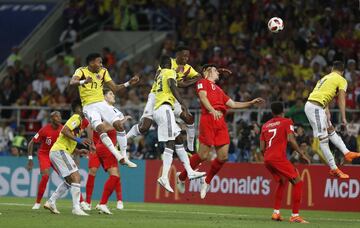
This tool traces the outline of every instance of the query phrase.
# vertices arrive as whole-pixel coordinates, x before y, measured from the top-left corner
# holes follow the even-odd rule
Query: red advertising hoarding
[[[204,200],[200,200],[200,180],[186,181],[186,191],[183,195],[176,190],[176,172],[182,170],[181,162],[175,160],[170,171],[170,183],[175,192],[171,193],[166,192],[163,187],[157,185],[157,178],[161,175],[162,161],[156,160],[146,160],[145,197],[145,202],[178,203],[205,204],[232,206],[272,207],[274,200],[274,193],[277,187],[270,174],[262,164],[238,163],[227,163],[212,181],[210,190]],[[303,189],[303,195],[301,209],[347,211],[360,211],[360,167],[354,166],[349,166],[341,167],[343,171],[350,175],[350,179],[342,180],[328,176],[329,171],[328,167],[324,165],[296,165],[304,182]],[[287,208],[291,208],[291,183],[285,191],[283,202],[283,207]],[[200,167],[200,171],[206,171],[210,164],[206,163]]]

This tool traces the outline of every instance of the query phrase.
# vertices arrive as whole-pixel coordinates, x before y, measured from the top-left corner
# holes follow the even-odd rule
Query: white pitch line
[[[266,216],[255,215],[251,214],[243,214],[217,213],[213,212],[189,211],[171,211],[159,210],[139,209],[131,209],[125,208],[124,211],[143,212],[161,213],[174,214],[196,214],[200,215],[217,216],[241,217],[248,217],[263,218]],[[320,217],[322,218],[311,217],[310,219],[318,220],[323,221],[345,222],[360,222],[360,219],[351,219],[347,218],[341,219],[343,218],[336,219],[332,218],[328,218]],[[18,206],[31,207],[32,205],[33,204],[12,203],[0,203],[0,205],[14,206]],[[70,206],[65,206],[65,208],[73,208]]]

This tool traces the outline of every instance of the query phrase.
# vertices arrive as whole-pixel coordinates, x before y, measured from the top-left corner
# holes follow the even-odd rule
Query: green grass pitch
[[[262,228],[299,227],[303,226],[310,227],[334,227],[338,228],[345,227],[360,227],[360,213],[317,211],[302,211],[301,215],[308,220],[311,224],[290,224],[287,220],[282,222],[276,222],[269,220],[273,209],[261,208],[227,207],[219,206],[190,205],[180,204],[133,203],[124,202],[125,209],[121,211],[115,209],[115,202],[109,202],[109,207],[115,215],[100,215],[94,210],[91,211],[89,217],[79,217],[71,214],[71,200],[59,200],[57,206],[61,214],[59,215],[54,215],[42,208],[36,211],[31,210],[34,200],[31,198],[0,197],[0,228],[20,227],[22,228],[33,227],[40,228],[44,227],[49,228],[53,228],[57,227],[66,228],[74,227],[75,228],[110,227],[133,227],[150,228],[165,227],[169,228],[176,227],[242,227]],[[282,215],[287,219],[290,214],[290,210],[282,210]],[[92,202],[94,207],[97,202]]]

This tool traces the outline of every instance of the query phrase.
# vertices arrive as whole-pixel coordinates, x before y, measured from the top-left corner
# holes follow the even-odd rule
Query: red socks
[[[299,209],[301,200],[302,191],[303,181],[301,181],[294,185],[293,186],[292,192],[293,206],[292,212],[293,214],[297,214],[299,213]]]
[[[190,158],[190,166],[194,169],[201,163],[201,159],[199,155],[197,153],[193,155]],[[187,173],[185,169],[184,172],[183,170],[179,176],[179,178],[181,181],[185,181],[187,177]]]
[[[36,203],[40,203],[44,193],[46,189],[47,184],[49,179],[49,175],[42,175],[42,177],[38,187],[38,191],[37,196]]]
[[[211,166],[206,175],[205,183],[206,182],[207,184],[211,184],[210,183],[213,178],[218,172],[222,167],[225,162],[223,162],[221,161],[216,158],[211,162]]]
[[[286,182],[284,182],[280,181],[277,188],[275,195],[275,202],[274,209],[276,210],[280,210],[283,196],[284,190],[286,186]]]
[[[86,185],[86,201],[89,205],[91,202],[91,200],[94,186],[95,176],[89,174],[88,177]]]
[[[109,198],[114,190],[115,190],[117,184],[118,186],[120,179],[120,178],[116,176],[112,175],[110,175],[110,176],[106,182],[104,186],[104,188],[102,196],[100,202],[100,204],[107,204]]]
[[[122,201],[122,194],[121,181],[119,177],[119,182],[116,184],[115,189],[117,200],[118,201]]]

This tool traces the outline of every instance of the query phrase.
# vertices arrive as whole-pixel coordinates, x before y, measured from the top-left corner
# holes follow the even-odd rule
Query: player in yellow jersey
[[[176,57],[171,59],[171,69],[176,72],[176,79],[178,87],[187,87],[192,85],[198,81],[202,76],[191,66],[187,63],[189,59],[190,53],[189,49],[184,46],[179,46],[176,50]],[[147,132],[152,124],[155,101],[156,83],[154,82],[151,90],[142,116],[139,123],[133,126],[127,135],[127,138],[131,138]],[[183,112],[179,103],[175,101],[174,108],[174,113],[177,118],[179,118],[185,122],[187,126],[186,130],[187,136],[187,146],[189,151],[194,151],[194,143],[195,135],[194,120],[191,114]],[[158,75],[161,69],[161,67],[159,67],[157,74]]]
[[[162,176],[158,179],[158,183],[164,187],[168,192],[173,192],[169,182],[168,175],[172,162],[174,149],[187,170],[189,179],[193,179],[200,178],[206,174],[203,172],[196,172],[191,168],[189,158],[184,148],[182,139],[180,135],[180,129],[175,120],[174,108],[176,100],[180,103],[183,112],[188,113],[187,108],[177,89],[176,72],[171,69],[171,59],[167,56],[162,56],[160,60],[160,65],[161,69],[157,76],[156,80],[155,101],[153,117],[158,127],[158,138],[159,142],[164,142],[165,146],[163,154],[163,161]]]
[[[107,69],[102,66],[102,59],[100,54],[96,53],[92,53],[87,56],[86,60],[87,66],[78,68],[75,72],[69,84],[78,86],[84,114],[89,121],[92,127],[100,136],[101,140],[116,158],[118,161],[131,167],[136,167],[136,164],[128,160],[126,154],[127,142],[126,133],[122,121],[117,115],[117,114],[111,106],[105,102],[103,92],[103,86],[105,85],[116,94],[120,90],[131,85],[135,84],[139,81],[139,77],[137,75],[133,77],[126,83],[117,85],[112,80]],[[106,132],[106,128],[103,121],[107,122],[115,128],[117,132],[117,138],[120,148],[120,154],[117,150]]]
[[[317,83],[311,94],[309,95],[307,103],[305,105],[305,113],[312,127],[314,136],[315,137],[319,138],[320,144],[320,148],[324,155],[326,161],[330,167],[330,174],[340,178],[349,178],[349,175],[345,174],[336,166],[334,157],[329,148],[329,140],[344,154],[345,160],[350,161],[355,158],[360,157],[360,153],[350,152],[340,137],[336,132],[330,121],[330,114],[328,106],[335,96],[338,95],[338,104],[342,118],[342,123],[346,126],[347,122],[345,108],[345,101],[347,86],[347,80],[343,77],[344,69],[344,64],[340,61],[334,61],[331,73],[325,76],[317,82]]]
[[[51,162],[54,166],[59,174],[64,178],[64,181],[58,186],[56,190],[45,204],[44,207],[53,213],[57,214],[61,213],[56,209],[56,200],[61,196],[70,188],[73,202],[72,214],[83,216],[88,216],[80,207],[80,175],[76,164],[72,157],[73,153],[86,154],[89,152],[85,149],[79,150],[75,148],[78,143],[87,146],[91,146],[91,140],[79,138],[81,122],[83,118],[82,108],[80,102],[74,102],[72,105],[72,109],[74,113],[66,123],[62,129],[60,134],[56,141],[50,150],[50,155],[49,155]]]

